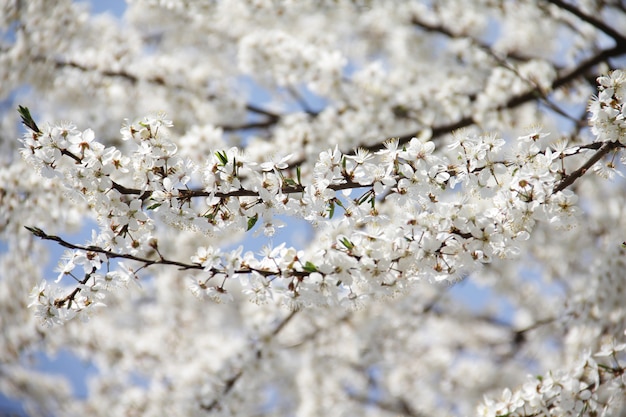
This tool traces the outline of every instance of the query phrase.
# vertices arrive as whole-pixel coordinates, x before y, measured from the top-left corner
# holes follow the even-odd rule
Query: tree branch
[[[223,125],[219,126],[225,131],[235,131],[270,127],[277,123],[280,119],[281,115],[270,111],[249,103],[247,103],[244,108],[249,112],[258,114],[267,117],[267,120],[259,122],[252,122],[239,125]],[[141,79],[135,75],[123,70],[101,70],[83,65],[74,61],[55,59],[53,64],[58,68],[68,67],[79,70],[83,72],[99,72],[102,76],[111,77],[122,78],[133,84],[137,84]],[[164,87],[169,87],[184,90],[189,90],[182,85],[170,85],[160,76],[156,76],[144,79],[146,82]],[[49,58],[42,56],[35,56],[34,61],[47,61]],[[216,99],[215,95],[211,95],[206,98],[211,101]]]
[[[130,254],[119,253],[104,249],[94,245],[84,246],[71,243],[58,236],[45,233],[42,229],[35,227],[23,226],[35,236],[44,240],[48,240],[56,242],[61,246],[69,249],[104,254],[110,259],[121,258],[136,261],[142,263],[146,266],[156,265],[156,264],[177,266],[183,270],[193,269],[200,270],[204,269],[200,264],[190,264],[168,260],[163,258],[156,260],[141,257]],[[237,271],[240,272],[252,272],[249,270],[245,271]]]
[[[392,401],[376,400],[364,395],[348,392],[347,394],[350,399],[365,405],[374,406],[381,410],[404,416],[413,417],[423,417],[423,414],[413,411],[407,402],[402,398]]]
[[[460,34],[456,34],[446,27],[442,25],[433,25],[423,21],[417,16],[412,16],[411,23],[416,26],[427,32],[432,32],[439,33],[451,39],[467,39],[478,48],[485,52],[498,61],[502,62],[503,58],[497,56],[492,49],[491,46],[472,37]],[[534,58],[529,56],[524,56],[514,53],[508,53],[505,58],[510,58],[519,61],[527,61]]]
[[[224,388],[219,396],[218,396],[210,403],[206,405],[200,405],[200,408],[207,411],[210,411],[218,408],[222,400],[234,387],[237,382],[242,376],[244,372],[244,369],[240,369],[231,377],[225,380]],[[293,310],[270,332],[270,336],[274,337],[278,335],[293,318],[297,314],[297,310]],[[260,349],[257,349],[257,354],[253,356],[259,361],[262,357]]]
[[[622,55],[626,53],[626,43],[616,45],[612,48],[603,50],[578,65],[565,74],[557,78],[552,84],[552,90],[565,86],[584,74],[588,70],[596,65],[613,57]],[[473,116],[466,116],[456,121],[433,127],[432,130],[431,138],[435,139],[458,130],[475,124]],[[540,93],[535,88],[522,94],[512,97],[505,103],[493,109],[495,111],[499,111],[509,109],[513,109],[521,105],[536,99]],[[421,130],[402,135],[398,137],[400,146],[406,144],[414,137],[418,136]],[[361,147],[371,151],[376,151],[384,148],[384,141],[373,145],[365,145]]]
[[[119,253],[96,246],[92,245],[87,246],[74,244],[65,240],[59,236],[46,234],[42,229],[35,227],[23,226],[35,236],[44,240],[48,240],[56,242],[61,246],[69,249],[103,254],[110,259],[126,259],[142,263],[147,267],[154,265],[162,265],[177,266],[181,270],[201,270],[213,274],[225,274],[224,270],[213,268],[206,270],[202,265],[194,263],[185,263],[178,261],[169,260],[161,256],[159,259],[150,259],[130,254]],[[284,272],[279,270],[278,271],[264,270],[249,267],[246,267],[232,271],[236,274],[247,274],[255,272],[266,277],[273,276],[279,276]],[[293,269],[292,268],[287,275],[281,275],[288,278],[302,278],[311,274],[306,270],[301,271]]]
[[[616,44],[626,44],[626,37],[625,37],[614,29],[603,22],[597,19],[593,16],[589,15],[572,5],[561,0],[545,0],[545,1],[571,13],[583,21],[590,24],[615,40]]]
[[[617,142],[610,142],[608,141],[603,143],[601,147],[595,152],[589,160],[578,169],[565,177],[557,184],[553,191],[553,194],[563,190],[574,183],[579,178],[586,173],[588,169],[592,167],[596,163],[612,150],[624,146]]]

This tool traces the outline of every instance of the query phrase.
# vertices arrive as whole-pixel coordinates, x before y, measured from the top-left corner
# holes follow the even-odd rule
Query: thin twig
[[[222,400],[234,387],[237,381],[243,376],[244,370],[240,369],[231,377],[226,380],[225,379],[224,388],[222,391],[220,396],[216,397],[212,402],[206,405],[201,405],[200,408],[207,411],[210,411],[218,408]],[[273,337],[277,336],[284,328],[293,318],[296,314],[298,310],[293,310],[274,328],[270,334]],[[253,356],[258,360],[260,360],[262,356],[258,353],[260,353],[257,348],[257,355]]]
[[[282,115],[249,103],[245,105],[245,109],[249,112],[268,117],[265,121],[247,123],[240,125],[227,125],[219,126],[225,131],[231,131],[246,130],[258,128],[265,128],[273,126],[281,119]],[[120,78],[124,79],[132,84],[137,84],[141,79],[137,76],[124,70],[102,70],[84,65],[74,61],[56,59],[53,64],[59,68],[67,67],[79,70],[83,72],[99,72],[102,76]],[[165,87],[182,90],[188,90],[184,85],[172,84],[168,84],[160,75],[143,79],[143,81],[160,86]],[[47,61],[49,58],[42,56],[36,56],[33,61]],[[206,98],[211,101],[216,99],[216,96],[211,95]]]
[[[565,74],[559,77],[552,83],[551,90],[555,90],[572,82],[594,66],[613,57],[620,56],[626,53],[626,42],[601,51],[586,60]],[[436,139],[452,132],[475,124],[474,118],[470,115],[453,122],[433,127],[432,130],[431,139]],[[512,97],[505,103],[493,109],[495,111],[499,111],[509,109],[513,109],[538,98],[540,94],[535,88],[519,95]],[[400,146],[408,143],[414,137],[418,136],[422,129],[396,137]],[[362,145],[361,147],[371,151],[376,151],[384,148],[384,141],[371,145]]]
[[[561,0],[545,0],[548,2],[574,15],[583,21],[590,24],[612,38],[618,44],[626,44],[626,37],[608,25],[592,16],[585,13],[576,7]]]
[[[79,245],[71,243],[58,236],[45,233],[42,229],[34,227],[23,226],[35,236],[40,238],[43,240],[48,240],[56,242],[61,246],[70,249],[103,254],[111,259],[120,258],[136,261],[142,263],[146,266],[157,265],[156,264],[177,266],[183,270],[195,269],[200,270],[204,269],[201,265],[184,263],[176,261],[168,260],[163,258],[156,260],[145,258],[130,254],[119,253],[104,249],[100,247],[91,245],[87,246]],[[249,271],[238,271],[241,272],[251,272]]]
[[[177,266],[181,270],[202,270],[213,275],[220,274],[227,274],[224,270],[213,268],[209,270],[205,269],[202,265],[194,263],[186,263],[165,259],[161,254],[159,259],[149,259],[130,254],[118,253],[93,245],[86,246],[71,243],[56,235],[50,235],[39,228],[35,227],[23,226],[35,236],[44,240],[48,240],[56,242],[61,246],[69,249],[103,254],[110,259],[126,259],[142,263],[147,267],[154,265],[160,265]],[[282,271],[276,271],[246,267],[232,271],[236,274],[244,274],[257,273],[266,277],[281,275]],[[301,271],[295,270],[291,270],[287,276],[301,278],[308,276],[310,272],[305,270]]]
[[[363,395],[350,392],[346,392],[349,398],[355,401],[368,406],[373,406],[383,411],[391,412],[393,414],[411,417],[421,417],[424,415],[411,409],[407,401],[402,398],[399,398],[392,401],[389,401],[373,399],[368,396]]]
[[[593,154],[591,158],[578,169],[565,177],[556,185],[553,191],[553,194],[565,189],[571,185],[579,178],[583,175],[596,163],[612,150],[624,146],[617,142],[607,141]]]

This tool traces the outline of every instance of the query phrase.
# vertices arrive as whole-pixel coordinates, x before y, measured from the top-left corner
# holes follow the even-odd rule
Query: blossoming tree
[[[1,285],[0,393],[22,399],[32,415],[154,416],[259,415],[448,415],[455,416],[624,415],[626,388],[626,274],[626,195],[620,169],[626,144],[626,72],[619,69],[626,55],[626,4],[618,1],[316,1],[235,0],[210,2],[130,0],[121,20],[70,1],[6,1],[2,4],[1,94],[3,100],[0,179]],[[87,397],[75,399],[67,382],[28,366],[33,351],[52,353],[65,349],[99,369],[88,382]],[[55,274],[50,278],[49,253],[62,253]],[[266,236],[264,248],[250,250],[250,236]]]

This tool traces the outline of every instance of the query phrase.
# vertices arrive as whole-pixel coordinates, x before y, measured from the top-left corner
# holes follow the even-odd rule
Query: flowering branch
[[[11,103],[35,103],[18,109],[25,133],[18,142],[15,124],[5,117],[0,142],[0,319],[5,337],[0,338],[0,372],[10,384],[0,384],[2,394],[27,399],[24,410],[47,415],[185,415],[204,414],[300,416],[373,414],[527,417],[545,415],[608,416],[622,413],[625,395],[624,297],[626,194],[610,178],[623,175],[626,161],[626,70],[611,71],[626,55],[626,33],[617,23],[626,18],[624,2],[559,0],[507,2],[482,1],[322,2],[139,0],[127,2],[123,17],[93,10],[77,1],[8,1],[0,9],[2,96]],[[97,365],[85,396],[77,399],[73,390],[30,363],[29,354],[68,352]],[[51,244],[62,251],[51,280],[47,265]],[[163,109],[176,120],[176,126],[161,113],[135,119],[151,109]],[[66,230],[82,229],[80,241],[68,237]]]
[[[626,37],[595,17],[585,13],[573,5],[561,0],[547,0],[547,2],[571,13],[583,21],[588,23],[595,27],[609,36],[618,44],[626,44]]]
[[[54,62],[55,66],[61,68],[67,67],[79,70],[83,72],[96,72],[105,77],[112,77],[121,78],[133,84],[137,84],[142,80],[159,86],[181,90],[189,90],[185,85],[167,83],[165,79],[159,76],[152,77],[145,79],[140,79],[140,77],[124,70],[102,70],[90,67],[71,60],[63,60],[57,58]],[[250,103],[246,103],[245,108],[249,112],[268,117],[265,121],[254,122],[238,125],[219,125],[225,131],[235,131],[270,127],[274,125],[281,119],[281,115]],[[47,62],[48,58],[43,56],[36,56],[33,60],[38,61]],[[216,96],[207,96],[207,100],[215,100]]]
[[[126,253],[117,253],[113,251],[104,249],[100,247],[92,245],[86,246],[74,244],[69,242],[58,236],[48,234],[38,228],[35,227],[23,226],[35,236],[42,239],[56,242],[61,246],[69,249],[102,254],[106,256],[109,259],[121,258],[139,262],[144,264],[146,267],[154,265],[163,265],[178,266],[181,270],[196,269],[202,270],[204,268],[201,265],[185,263],[169,260],[162,257],[159,259],[149,259]],[[240,272],[251,272],[249,271],[237,271]]]
[[[599,148],[582,166],[565,177],[558,183],[554,189],[554,194],[565,189],[574,183],[577,179],[581,177],[600,160],[610,152],[615,149],[624,147],[624,145],[618,142],[607,141],[601,144]],[[596,147],[598,144],[594,144]]]
[[[626,51],[626,42],[618,42],[613,48],[602,50],[595,55],[582,62],[565,74],[554,80],[549,90],[555,90],[568,84],[586,72],[590,68],[612,57],[623,55]],[[230,131],[270,127],[278,123],[282,116],[275,113],[251,104],[247,104],[245,109],[251,112],[267,116],[267,121],[253,122],[242,125],[227,125],[221,126],[223,130]],[[432,140],[455,131],[472,125],[476,123],[473,116],[466,116],[456,121],[430,127]],[[515,108],[537,98],[538,90],[534,88],[527,92],[510,98],[507,102],[492,109],[496,111]],[[106,76],[123,78],[134,84],[140,81],[138,77],[125,71],[116,71],[106,70],[101,73]],[[415,18],[413,23],[427,30],[437,31],[453,37],[453,34],[443,27],[430,25]],[[57,60],[56,65],[72,67],[84,71],[93,71],[96,70],[72,61],[63,61]],[[399,144],[404,145],[414,137],[419,136],[421,130],[397,136]],[[159,85],[181,89],[185,86],[176,86],[167,85],[164,79],[160,77],[153,77],[146,81]],[[384,140],[375,144],[363,144],[361,147],[370,151],[377,151],[384,148]],[[490,50],[487,45],[477,43],[479,48]],[[319,113],[307,111],[314,116]],[[517,59],[524,59],[513,55]],[[303,161],[297,161],[297,165]]]
[[[626,348],[626,344],[609,343],[602,346],[601,350],[592,355],[588,352],[577,362],[573,368],[565,372],[553,373],[538,377],[526,383],[521,389],[514,391],[505,388],[499,401],[488,398],[478,408],[479,415],[490,416],[532,417],[545,414],[556,415],[591,415],[602,414],[602,409],[610,406],[613,401],[619,401],[623,395],[621,391],[612,388],[611,384],[624,385],[621,379],[626,371],[626,367],[620,365],[618,359],[624,360],[623,352]],[[605,364],[598,360],[604,357],[612,357],[614,364]]]
[[[550,90],[555,90],[564,86],[572,82],[596,65],[613,57],[621,56],[626,53],[626,43],[619,43],[611,48],[602,50],[579,64],[575,67],[553,81]],[[431,130],[431,138],[434,140],[448,134],[475,124],[474,116],[467,116],[461,118],[456,121],[432,127]],[[497,106],[492,110],[499,111],[509,109],[513,109],[536,99],[540,93],[535,88],[524,93],[512,97],[505,103]],[[398,136],[400,145],[404,145],[414,137],[420,134],[420,130]],[[362,147],[371,151],[382,149],[382,143]]]
[[[490,45],[472,37],[456,34],[451,30],[442,24],[435,24],[427,22],[422,19],[417,14],[411,17],[411,23],[417,27],[425,31],[438,33],[452,39],[456,39],[460,38],[467,39],[476,47],[498,61],[502,63],[503,59],[497,56],[493,51],[491,45]],[[509,58],[519,61],[527,61],[532,58],[524,56],[516,52],[507,53],[505,60]]]
[[[302,178],[299,166],[294,179],[289,173],[289,156],[259,164],[249,162],[235,149],[216,151],[202,169],[176,155],[176,146],[165,137],[171,123],[161,117],[147,119],[121,129],[125,140],[135,144],[135,151],[126,157],[114,148],[106,148],[94,140],[93,131],[78,132],[73,126],[49,127],[44,131],[39,130],[26,108],[19,108],[25,126],[32,131],[23,137],[24,156],[39,168],[57,176],[60,171],[67,187],[84,197],[104,221],[101,229],[113,232],[101,233],[90,246],[74,245],[31,226],[27,229],[38,237],[58,242],[71,250],[87,252],[88,256],[74,254],[62,271],[67,274],[80,263],[88,276],[95,275],[105,258],[124,258],[143,263],[144,267],[158,264],[205,271],[207,276],[193,279],[192,291],[198,295],[227,295],[224,283],[245,273],[259,281],[250,294],[265,299],[272,277],[281,277],[286,286],[271,286],[300,307],[323,294],[324,304],[358,299],[355,283],[375,291],[394,291],[421,277],[447,280],[490,262],[493,256],[510,257],[513,243],[530,235],[537,218],[567,227],[573,223],[579,210],[575,205],[576,196],[564,190],[609,152],[623,145],[615,139],[556,151],[542,150],[534,143],[546,134],[536,132],[518,139],[516,158],[503,162],[499,157],[505,141],[492,135],[463,137],[449,147],[452,158],[434,154],[434,142],[415,138],[400,148],[400,140],[387,141],[384,148],[373,154],[363,148],[348,156],[336,148],[321,153],[308,178]],[[353,230],[347,235],[339,235],[309,255],[281,246],[259,258],[236,251],[226,255],[213,248],[199,248],[191,264],[164,259],[153,260],[140,255],[156,245],[154,216],[167,224],[194,230],[228,233],[251,229],[262,218],[266,235],[274,234],[274,214],[285,214],[316,222],[330,223],[338,206],[344,210],[343,221]],[[608,114],[622,97],[619,91],[609,96],[600,94],[592,121],[593,132],[619,136],[621,119]],[[442,192],[459,184],[469,193],[493,195],[491,211],[455,200],[441,201]],[[559,160],[591,148],[597,150],[582,167],[565,177]],[[368,219],[388,223],[384,213],[388,204],[406,206],[407,212],[394,218],[386,232],[367,227]],[[335,192],[365,188],[366,192],[353,199],[339,198]],[[601,81],[601,90],[626,78],[618,74]],[[221,285],[207,285],[214,276],[224,276]],[[190,189],[187,183],[203,183],[203,189]],[[430,213],[438,213],[438,221],[426,221]],[[206,201],[192,204],[192,199],[200,197]],[[121,182],[134,182],[134,186],[121,186]],[[119,253],[103,248],[120,247]],[[512,215],[517,212],[525,213],[520,218]],[[304,294],[316,294],[310,301]],[[41,304],[47,312],[51,305]],[[616,122],[599,122],[608,118]],[[335,265],[339,258],[343,266]]]

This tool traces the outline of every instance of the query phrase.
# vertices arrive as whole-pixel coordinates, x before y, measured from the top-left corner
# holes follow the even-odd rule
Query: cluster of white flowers
[[[263,77],[265,74],[270,80],[274,80],[280,86],[295,86],[304,80],[311,90],[320,94],[327,94],[332,88],[336,88],[341,81],[342,71],[347,62],[339,51],[332,51],[311,43],[304,43],[284,32],[273,30],[266,33],[252,33],[241,40],[239,51],[239,65],[244,73]]]
[[[23,106],[24,137],[13,111],[0,112],[0,395],[22,399],[32,415],[188,415],[473,415],[505,415],[623,415],[624,326],[626,195],[623,191],[625,71],[613,68],[626,56],[626,36],[621,34],[626,10],[619,2],[544,0],[533,1],[241,0],[198,2],[186,0],[129,0],[119,16],[89,11],[87,4],[70,0],[4,1],[0,7],[0,94],[5,108]],[[91,366],[85,392],[47,378],[37,359],[52,360],[58,352],[60,362],[78,359]],[[48,262],[61,258],[55,273]]]
[[[102,287],[101,268],[111,268],[108,258],[132,254],[147,265],[165,262],[169,257],[159,252],[153,231],[156,219],[168,225],[209,235],[227,235],[249,230],[259,221],[266,235],[272,235],[278,223],[274,216],[285,215],[304,219],[327,230],[331,238],[305,252],[282,246],[260,257],[240,249],[227,253],[202,246],[184,267],[203,270],[204,276],[192,277],[192,292],[213,294],[215,300],[229,299],[229,280],[264,282],[271,276],[272,285],[253,285],[254,299],[268,299],[270,288],[293,306],[341,304],[357,298],[396,293],[417,279],[454,281],[493,259],[515,257],[517,243],[528,238],[537,219],[567,227],[574,225],[578,212],[576,197],[570,190],[556,190],[564,175],[562,160],[579,149],[540,147],[538,142],[547,135],[537,130],[518,139],[509,158],[505,158],[504,140],[493,134],[479,136],[459,134],[444,154],[435,153],[435,143],[425,137],[400,146],[398,140],[389,140],[376,153],[361,149],[348,155],[335,148],[321,153],[311,172],[303,177],[300,168],[288,165],[292,155],[257,164],[236,148],[217,150],[200,166],[177,154],[177,148],[167,135],[172,124],[161,115],[126,124],[121,131],[122,139],[134,143],[127,155],[96,141],[93,130],[78,131],[72,124],[48,125],[43,131],[31,130],[23,136],[23,156],[46,176],[59,176],[74,195],[84,198],[100,223],[100,233],[94,235],[87,247],[68,255],[59,279],[81,265],[84,278],[77,277],[83,300],[55,301],[57,306],[81,310],[102,300],[102,294],[85,295]],[[43,287],[36,298],[56,321],[51,299]],[[107,271],[109,279],[132,280],[128,273]]]
[[[617,141],[625,145],[626,141],[626,106],[624,106],[624,101],[626,97],[626,71],[622,70],[616,70],[607,75],[598,78],[599,88],[598,96],[592,99],[589,106],[591,128],[593,133],[602,140]]]
[[[507,388],[503,392],[499,400],[485,399],[484,403],[478,408],[478,415],[491,417],[502,416],[519,417],[541,415],[576,416],[585,415],[602,415],[624,403],[623,391],[624,377],[626,370],[624,363],[625,357],[626,343],[616,344],[613,340],[610,344],[602,345],[602,349],[593,355],[588,352],[576,362],[574,367],[567,372],[561,371],[537,377],[523,385],[521,389],[513,391]],[[608,361],[600,361],[596,360],[607,357]]]

